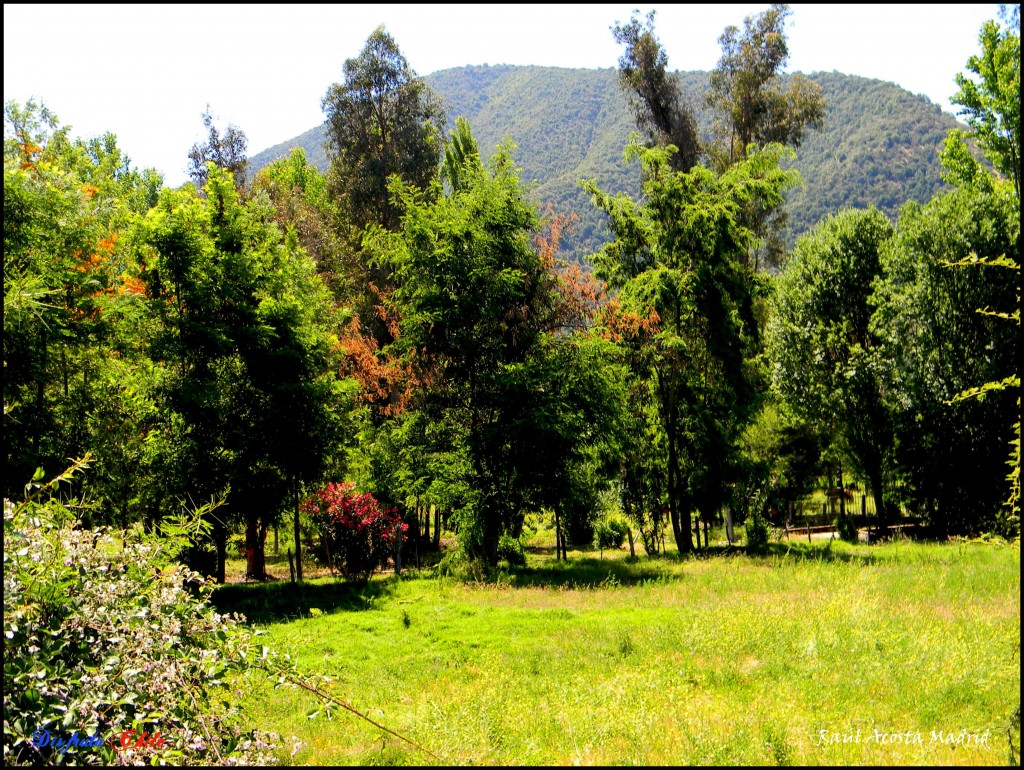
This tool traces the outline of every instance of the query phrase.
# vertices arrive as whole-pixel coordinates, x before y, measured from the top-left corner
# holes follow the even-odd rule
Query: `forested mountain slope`
[[[599,70],[500,65],[452,68],[425,77],[426,82],[445,99],[451,122],[459,114],[468,118],[481,149],[488,155],[498,143],[510,137],[518,146],[515,156],[523,170],[522,178],[533,183],[532,197],[542,205],[551,200],[557,212],[575,211],[581,220],[565,244],[576,257],[597,249],[607,236],[603,215],[592,206],[577,180],[596,177],[603,189],[638,193],[639,165],[625,165],[621,157],[628,135],[635,128],[613,68]],[[874,205],[893,218],[905,200],[928,201],[942,185],[938,155],[947,130],[959,124],[924,97],[914,95],[892,83],[832,72],[809,75],[822,89],[829,109],[824,130],[809,133],[794,164],[806,184],[789,194],[790,241],[828,214],[843,208]],[[311,162],[326,171],[323,125],[254,155],[251,173],[297,146],[304,147]],[[701,134],[709,136],[713,117],[701,98],[707,86],[708,72],[684,72],[679,75],[697,113]]]

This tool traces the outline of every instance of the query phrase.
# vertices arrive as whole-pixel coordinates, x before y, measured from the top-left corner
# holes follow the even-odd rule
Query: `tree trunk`
[[[216,550],[216,581],[220,584],[224,584],[226,577],[226,553],[227,531],[225,525],[218,520],[214,524],[213,533]]]
[[[299,494],[299,481],[296,479],[295,486],[294,528],[295,561],[297,581],[302,583],[302,570],[300,524]]]
[[[424,504],[423,510],[424,516],[424,530],[423,539],[425,543],[429,543],[431,540],[431,510],[429,504]]]
[[[842,464],[840,463],[838,467],[838,486],[840,505],[840,519],[845,521],[846,515],[846,505],[845,490],[844,486]]]
[[[440,550],[441,523],[441,510],[438,505],[435,509],[434,545],[435,549]]]
[[[400,520],[395,526],[394,538],[395,542],[394,569],[395,574],[397,575],[401,574],[401,561],[402,539],[402,524]]]
[[[879,536],[883,536],[887,530],[889,521],[888,512],[885,506],[881,467],[877,466],[870,469],[869,474],[869,482],[876,509],[876,515],[878,523]]]
[[[246,575],[248,580],[266,580],[265,553],[264,547],[266,532],[266,525],[261,525],[260,519],[257,514],[250,513],[246,519],[245,547],[246,551],[247,566]]]
[[[555,512],[555,562],[562,558],[562,532],[561,525],[558,519],[558,510],[556,507]]]

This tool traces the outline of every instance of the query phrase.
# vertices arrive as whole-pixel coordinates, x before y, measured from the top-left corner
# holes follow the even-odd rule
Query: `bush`
[[[499,540],[497,553],[499,561],[504,560],[511,566],[526,566],[526,559],[524,549],[522,544],[519,540],[504,533]]]
[[[745,525],[747,540],[747,547],[749,551],[758,552],[766,550],[769,540],[769,536],[768,523],[760,512],[755,512],[748,519]]]
[[[594,531],[595,531],[594,540],[595,545],[601,550],[608,549],[617,549],[621,547],[625,541],[627,533],[627,525],[623,522],[617,519],[608,519],[599,521],[595,524]]]
[[[371,494],[356,492],[353,483],[330,483],[311,494],[301,505],[301,509],[309,514],[327,549],[329,561],[349,578],[368,579],[374,570],[385,565],[394,552],[396,530],[400,525],[403,543],[408,527],[394,509],[384,509]]]
[[[859,534],[854,520],[850,515],[844,516],[837,516],[833,522],[841,539],[847,542],[854,543],[858,541]]]
[[[184,524],[165,523],[164,537],[158,540],[138,527],[116,535],[105,529],[81,529],[69,509],[54,499],[42,504],[30,498],[19,505],[4,500],[4,764],[265,764],[274,762],[272,737],[240,730],[238,709],[226,704],[224,696],[231,678],[246,671],[262,655],[251,634],[238,624],[238,618],[219,615],[207,602],[210,590],[201,576],[173,562],[186,542]],[[37,496],[70,476],[70,472],[44,487],[34,485]],[[127,731],[135,731],[126,744],[118,741]]]

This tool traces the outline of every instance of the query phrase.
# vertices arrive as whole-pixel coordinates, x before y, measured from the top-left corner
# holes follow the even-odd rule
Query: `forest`
[[[157,170],[134,168],[113,135],[80,139],[42,102],[6,102],[4,112],[4,764],[137,764],[989,763],[1019,760],[1019,5],[979,30],[979,49],[950,87],[965,123],[947,129],[927,172],[910,162],[882,181],[868,157],[886,147],[909,157],[940,129],[924,119],[891,135],[851,116],[831,103],[856,85],[838,75],[786,75],[788,5],[775,5],[722,32],[719,66],[698,78],[669,72],[652,13],[611,28],[622,54],[607,86],[626,101],[632,132],[616,149],[621,185],[598,173],[573,180],[574,192],[543,206],[528,188],[515,141],[503,140],[501,99],[489,96],[487,141],[466,115],[416,74],[385,27],[377,27],[322,98],[325,171],[301,148],[252,164],[243,129],[202,115],[207,137],[189,152],[191,182],[171,189]],[[799,157],[811,145],[819,187],[803,191]],[[460,77],[544,77],[494,68],[467,68]],[[600,98],[583,96],[579,124],[598,123]],[[870,173],[829,178],[842,163]],[[564,157],[563,177],[589,165]],[[561,88],[598,88],[581,75]]]

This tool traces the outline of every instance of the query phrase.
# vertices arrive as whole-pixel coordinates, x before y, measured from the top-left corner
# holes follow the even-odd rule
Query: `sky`
[[[42,100],[77,137],[87,138],[113,132],[135,167],[156,167],[171,186],[185,182],[188,148],[206,139],[200,115],[208,103],[221,131],[231,122],[247,134],[250,155],[301,134],[325,120],[320,101],[331,83],[341,82],[343,60],[357,56],[376,25],[384,24],[417,75],[465,65],[502,64],[589,68],[614,68],[623,49],[612,40],[611,25],[628,21],[633,11],[655,10],[655,31],[665,49],[670,70],[712,70],[721,55],[718,39],[724,29],[768,8],[765,4],[701,5],[376,5],[4,5],[4,101]],[[787,28],[790,60],[785,72],[833,71],[892,81],[956,114],[948,99],[957,90],[953,78],[979,50],[978,35],[984,20],[999,18],[997,4],[871,5],[793,5]]]

